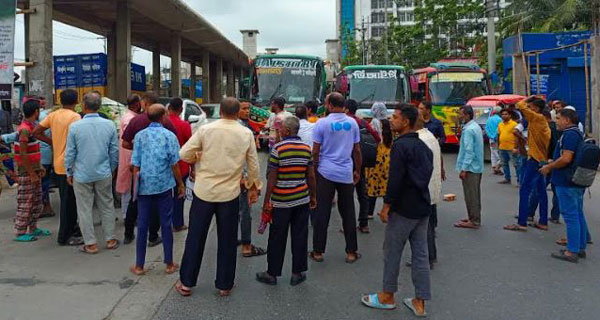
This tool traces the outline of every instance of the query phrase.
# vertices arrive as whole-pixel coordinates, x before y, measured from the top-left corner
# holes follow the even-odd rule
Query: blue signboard
[[[107,86],[107,56],[101,52],[97,54],[87,54],[59,56],[54,56],[54,66],[55,88],[59,90],[70,88],[101,87]],[[145,67],[132,63],[131,66],[131,88],[135,91],[146,91],[146,82]]]
[[[549,92],[549,87],[550,75],[544,74],[540,74],[539,77],[539,94],[542,94],[547,95]],[[538,94],[538,77],[536,74],[532,74],[531,77],[531,92],[537,94]]]

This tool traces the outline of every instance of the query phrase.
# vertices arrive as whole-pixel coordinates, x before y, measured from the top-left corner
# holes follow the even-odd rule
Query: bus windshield
[[[319,68],[319,61],[310,59],[286,58],[258,58],[255,63],[255,78],[253,79],[252,98],[258,104],[268,104],[272,98],[279,97],[285,98],[288,103],[303,103],[318,98],[320,93],[321,75]]]
[[[389,102],[404,101],[405,92],[405,76],[400,70],[356,70],[348,73],[349,85],[349,98],[355,100],[360,103],[382,102]]]
[[[482,96],[488,94],[488,87],[486,77],[484,73],[476,72],[442,72],[431,76],[429,88],[431,98],[431,102],[435,105],[457,105],[464,104],[472,98]]]

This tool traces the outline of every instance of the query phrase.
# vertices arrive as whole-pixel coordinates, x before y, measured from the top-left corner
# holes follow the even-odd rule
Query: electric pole
[[[360,33],[361,31],[361,37],[362,57],[362,64],[365,65],[367,64],[367,59],[366,40],[366,31],[368,30],[365,24],[365,20],[364,15],[361,20],[361,25],[357,28],[356,28]]]
[[[495,13],[496,9],[495,0],[486,0],[487,26],[487,33],[488,55],[488,74],[493,74],[496,70],[496,49],[495,26]]]

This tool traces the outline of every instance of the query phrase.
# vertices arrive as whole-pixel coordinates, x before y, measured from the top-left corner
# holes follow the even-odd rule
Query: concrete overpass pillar
[[[152,55],[152,87],[153,87],[152,91],[157,94],[161,95],[160,91],[161,85],[161,76],[160,55],[161,57],[160,51],[160,47],[158,46],[153,50]]]
[[[26,68],[26,78],[30,94],[39,95],[44,96],[48,101],[53,101],[53,28],[52,24],[53,14],[53,0],[29,0],[29,8],[36,10],[36,14],[27,15],[28,19],[26,46],[28,55],[26,58],[30,61],[34,62],[34,66]]]
[[[190,76],[190,99],[194,100],[195,102],[196,96],[196,89],[195,91],[196,83],[196,64],[197,63],[194,62],[190,63],[190,71],[191,69]]]
[[[116,99],[116,26],[113,26],[111,31],[110,31],[107,36],[107,92],[106,96],[113,99]]]
[[[211,101],[210,88],[211,90],[210,79],[210,55],[208,51],[207,51],[203,53],[202,64],[202,90],[203,88],[202,95],[203,103],[210,103]]]
[[[181,97],[181,35],[179,32],[173,32],[171,40],[171,93],[172,97]]]
[[[215,81],[213,84],[214,91],[215,95],[214,94],[213,98],[216,102],[220,102],[222,100],[223,96],[223,61],[222,57],[217,57],[216,59],[215,74]]]
[[[229,62],[227,68],[227,78],[226,95],[229,97],[234,97],[235,95],[235,87],[234,68],[234,64],[231,62]]]
[[[124,104],[131,92],[131,29],[130,0],[117,0],[117,6],[116,29],[116,57],[115,88],[116,94],[113,99]]]
[[[593,36],[590,38],[591,48],[591,67],[590,71],[591,77],[591,101],[592,133],[592,137],[598,141],[599,141],[600,137],[600,36]],[[587,127],[590,124],[586,124]]]

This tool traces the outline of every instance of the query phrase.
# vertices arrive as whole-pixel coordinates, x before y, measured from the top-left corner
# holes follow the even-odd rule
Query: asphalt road
[[[451,226],[455,221],[466,216],[460,181],[454,172],[455,154],[446,154],[445,160],[450,179],[443,184],[443,193],[456,193],[458,201],[442,203],[439,207],[438,248],[438,264],[431,274],[433,299],[426,307],[431,319],[512,319],[598,319],[600,312],[600,296],[599,245],[592,245],[588,250],[588,258],[575,265],[550,258],[550,253],[560,248],[553,242],[564,233],[564,225],[551,225],[548,232],[531,229],[525,233],[502,231],[502,226],[515,221],[513,217],[518,205],[518,188],[497,184],[498,178],[485,172],[482,184],[483,201],[482,228],[478,230],[460,230]],[[224,298],[218,297],[214,285],[216,261],[216,236],[214,229],[210,236],[198,284],[192,297],[184,298],[172,290],[153,319],[409,319],[414,316],[401,304],[401,298],[414,296],[409,268],[403,267],[399,278],[400,288],[397,296],[398,308],[392,311],[373,310],[360,305],[360,294],[380,291],[382,278],[382,244],[385,226],[377,219],[371,223],[371,234],[365,235],[359,234],[359,250],[363,255],[363,259],[352,265],[344,263],[344,239],[339,231],[341,223],[335,207],[329,232],[328,250],[324,262],[319,264],[309,261],[308,281],[296,287],[289,286],[290,255],[286,256],[284,275],[277,286],[268,286],[255,281],[255,273],[266,269],[266,257],[244,258],[239,255],[235,287],[231,297]],[[600,200],[586,196],[585,205],[592,236],[598,240],[598,226],[600,222],[596,209],[600,204]],[[255,232],[252,237],[256,245],[266,246],[267,235],[259,235]],[[259,206],[254,206],[253,211],[255,231],[259,220]],[[596,196],[600,190],[597,182],[591,194]],[[411,253],[407,244],[405,257]]]

